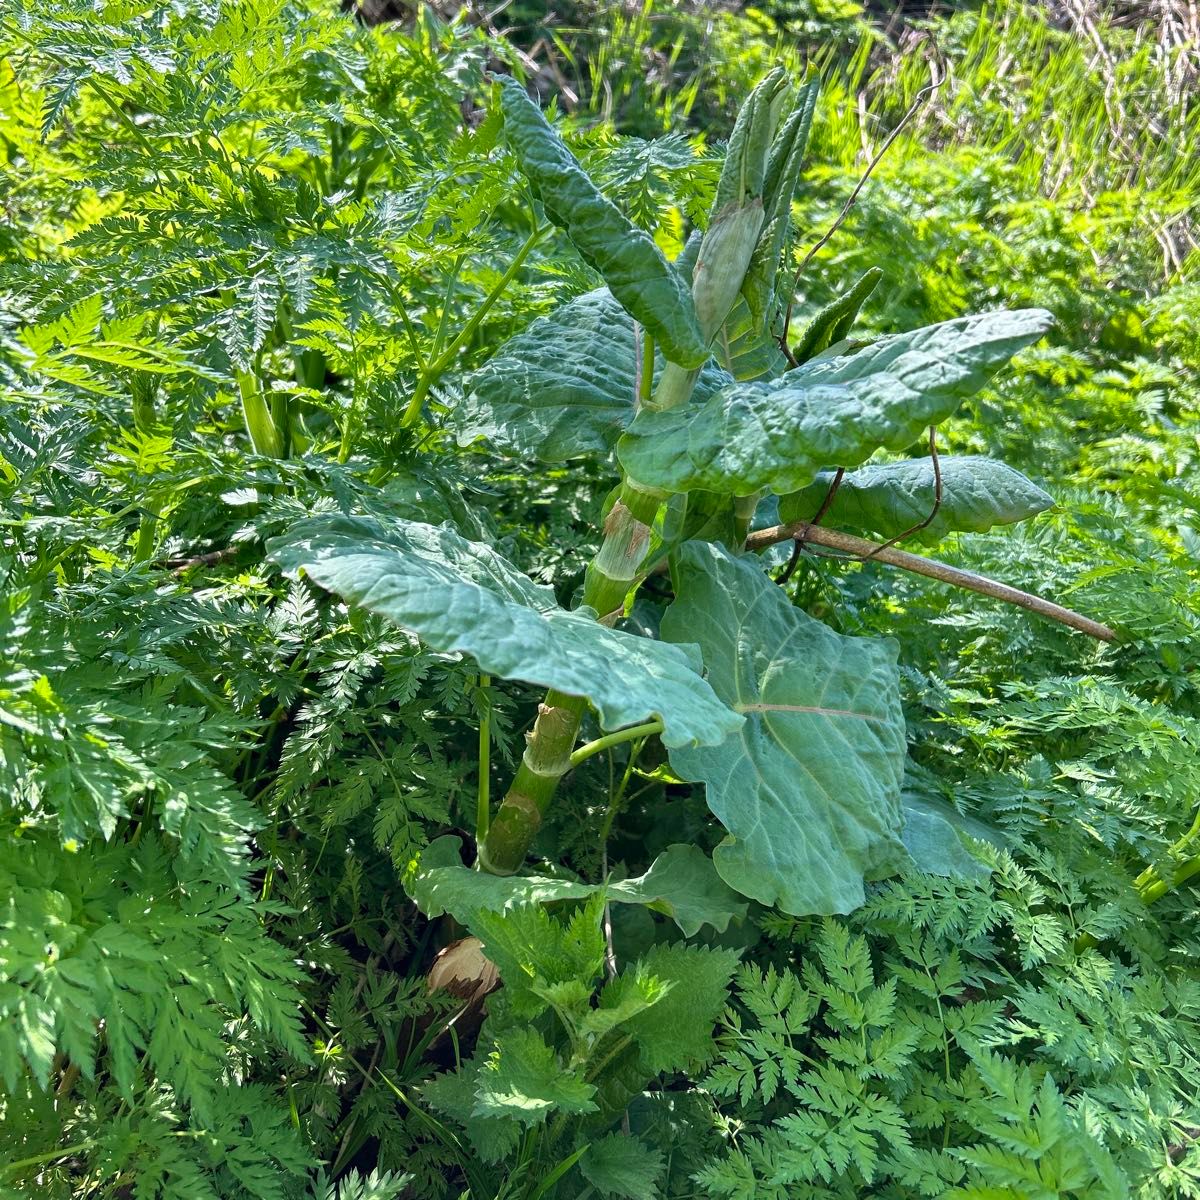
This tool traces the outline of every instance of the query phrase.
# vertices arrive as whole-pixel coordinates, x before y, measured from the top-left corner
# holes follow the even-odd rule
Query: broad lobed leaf
[[[496,450],[555,463],[589,453],[607,453],[635,415],[639,368],[639,340],[633,319],[606,288],[599,288],[572,300],[512,338],[467,379],[464,398],[451,414],[450,422],[462,446],[484,436]],[[710,360],[700,372],[695,393],[698,399],[706,398],[731,381],[731,377]],[[665,362],[661,355],[655,356],[660,370]]]
[[[736,891],[794,914],[850,912],[864,902],[863,878],[902,863],[900,788],[907,748],[893,641],[844,637],[790,605],[784,593],[762,573],[759,563],[708,543],[689,542],[680,550],[675,567],[678,597],[663,619],[663,637],[699,640],[716,694],[747,718],[742,728],[714,747],[672,750],[671,766],[683,779],[705,783],[708,805],[730,834],[714,853],[716,869]]]
[[[954,531],[984,532],[994,526],[1022,521],[1053,506],[1054,498],[1022,474],[1001,462],[977,456],[944,456],[939,459],[942,497],[932,521],[912,536],[923,541],[935,541]],[[934,510],[937,492],[933,462],[928,458],[869,465],[843,476],[824,520],[833,527],[873,532],[885,538],[896,536],[926,520]],[[784,523],[808,520],[819,510],[833,481],[833,472],[823,470],[807,488],[780,498],[780,517]]]
[[[616,446],[619,459],[629,475],[643,484],[675,493],[700,489],[744,496],[766,488],[781,494],[805,488],[824,466],[856,467],[878,449],[903,450],[927,428],[946,419],[1020,349],[1038,339],[1050,325],[1049,313],[1032,309],[968,317],[884,338],[850,355],[815,358],[772,382],[733,384],[704,401],[665,411],[641,411]]]
[[[654,717],[662,718],[664,744],[714,743],[741,724],[741,718],[722,703],[701,676],[699,655],[694,646],[667,644],[607,628],[586,613],[561,610],[551,589],[535,584],[488,546],[466,540],[450,529],[399,520],[387,526],[367,518],[323,517],[300,521],[288,536],[272,540],[269,555],[287,571],[300,571],[347,602],[384,617],[416,635],[435,650],[470,654],[487,673],[586,697],[596,706],[602,727],[612,730]]]

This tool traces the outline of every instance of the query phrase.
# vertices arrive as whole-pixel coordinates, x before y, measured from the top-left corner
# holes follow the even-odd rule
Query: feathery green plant
[[[551,21],[521,51],[462,16],[373,29],[300,0],[20,6],[0,17],[0,162],[8,221],[0,240],[0,779],[0,1196],[340,1198],[1198,1196],[1195,923],[1197,728],[1196,315],[1187,51],[1101,22],[1104,55],[1015,2],[931,24],[948,71],[865,181],[839,229],[820,245],[876,151],[930,78],[926,60],[865,27],[855,6],[774,4],[743,12],[649,3],[621,14],[609,36]],[[1052,595],[1121,632],[1105,643],[895,568],[898,534],[924,543],[944,566]],[[568,120],[546,119],[523,85],[493,77],[546,63]],[[831,561],[818,537],[874,537],[867,561]],[[821,30],[813,70],[793,42]]]

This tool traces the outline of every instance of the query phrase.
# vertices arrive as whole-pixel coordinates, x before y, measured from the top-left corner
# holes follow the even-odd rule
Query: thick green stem
[[[572,765],[572,753],[587,700],[550,691],[541,707],[521,764],[480,849],[479,861],[482,868],[497,874],[511,874],[520,867],[562,776]],[[613,623],[623,613],[629,595],[645,575],[645,558],[654,520],[667,495],[626,479],[605,520],[603,544],[586,571],[583,603],[605,623]],[[665,384],[670,392],[671,405],[687,402],[698,372],[686,372],[668,363],[654,394],[658,400]]]
[[[644,401],[644,407],[653,410],[666,410],[685,404],[690,397],[700,372],[698,369],[688,370],[676,364],[668,362],[661,373],[651,396]]]
[[[139,525],[133,556],[135,562],[149,562],[153,557],[156,544],[156,518],[148,513],[143,513]]]
[[[652,395],[655,360],[655,347],[653,337],[643,329],[642,340],[642,354],[638,393],[638,399],[639,405],[643,405],[649,401]]]
[[[1169,879],[1163,879],[1154,868],[1148,868],[1135,882],[1135,887],[1142,904],[1150,905],[1200,872],[1200,857],[1194,857],[1185,860],[1177,866]]]
[[[284,392],[276,392],[272,394],[270,407],[272,422],[275,428],[280,447],[280,457],[289,458],[291,451],[291,406],[289,397]]]
[[[479,726],[478,749],[478,780],[476,826],[476,845],[482,844],[488,833],[490,822],[490,729],[491,701],[487,690],[490,684],[490,675],[479,675],[479,688],[482,699],[482,709]]]
[[[587,704],[586,699],[550,690],[541,706],[520,766],[480,849],[480,866],[495,874],[510,874],[519,868],[562,776],[572,767],[572,753]],[[596,612],[601,621],[612,622],[624,611],[627,596],[636,584],[650,536],[650,528],[662,500],[662,496],[626,482],[606,521],[604,544],[587,571],[582,604]]]
[[[520,867],[561,778],[571,766],[570,757],[587,703],[584,698],[567,695],[551,689],[541,705],[518,770],[480,848],[479,857],[481,868],[495,874],[511,874]]]

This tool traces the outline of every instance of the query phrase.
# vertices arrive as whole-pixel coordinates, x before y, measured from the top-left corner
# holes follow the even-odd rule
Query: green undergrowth
[[[407,23],[369,28],[316,2],[122,3],[10,5],[0,21],[0,921],[0,1197],[365,1200],[722,1197],[752,1200],[1200,1197],[1200,949],[1192,875],[1200,871],[1199,313],[1195,55],[1135,23],[1063,30],[1017,2],[883,27],[851,3],[771,3],[741,11],[677,5],[514,7],[511,40],[424,7]],[[1042,309],[1012,364],[936,422],[943,457],[999,459],[1026,476],[1029,521],[938,525],[905,548],[1044,596],[1114,628],[1108,644],[990,598],[808,545],[785,578],[790,543],[752,561],[721,548],[738,513],[691,499],[691,542],[645,583],[620,624],[659,675],[685,683],[708,723],[733,720],[718,678],[725,651],[705,642],[708,685],[676,642],[703,641],[708,613],[738,610],[738,572],[810,657],[785,661],[795,681],[829,644],[876,647],[854,665],[894,673],[892,781],[862,793],[893,821],[832,901],[779,831],[740,874],[723,839],[747,793],[726,794],[661,706],[630,716],[621,677],[582,719],[578,745],[522,870],[510,878],[468,870],[537,718],[545,661],[504,671],[488,628],[466,647],[440,631],[464,593],[448,590],[407,622],[353,575],[321,578],[302,536],[414,562],[410,528],[438,526],[436,563],[467,561],[515,604],[554,613],[569,663],[616,661],[617,634],[564,609],[586,594],[621,465],[673,476],[641,424],[567,453],[507,441],[496,402],[480,417],[478,381],[503,377],[507,342],[611,277],[518,156],[493,73],[525,75],[606,197],[672,261],[707,222],[733,124],[753,86],[775,64],[821,83],[775,294],[795,293],[791,340],[872,267],[883,271],[847,333],[860,342],[998,309]],[[629,391],[666,374],[610,294],[601,328],[628,331]],[[874,155],[933,80],[832,238],[813,255]],[[758,490],[762,453],[730,465],[714,451],[703,486],[735,469]],[[860,787],[854,737],[826,795]],[[591,417],[552,426],[560,442],[593,436]],[[927,453],[918,433],[872,462]],[[806,884],[762,894],[770,871]],[[670,544],[669,506],[651,536]],[[779,519],[767,496],[753,523]]]

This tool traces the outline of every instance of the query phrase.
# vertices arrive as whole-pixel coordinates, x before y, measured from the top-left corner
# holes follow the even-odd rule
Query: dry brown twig
[[[782,541],[793,540],[820,545],[860,560],[871,559],[961,588],[1010,603],[1109,643],[1118,641],[1118,634],[1112,628],[1049,600],[966,570],[852,535],[806,522],[775,526],[752,533],[746,541],[746,550],[757,551]]]

